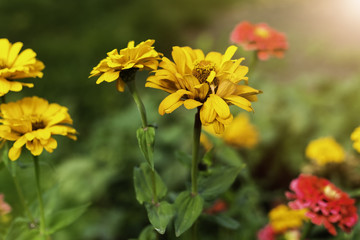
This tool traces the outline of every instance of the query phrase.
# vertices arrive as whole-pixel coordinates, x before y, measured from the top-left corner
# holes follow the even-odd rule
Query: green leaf
[[[153,199],[153,173],[151,169],[147,163],[142,163],[139,167],[135,167],[133,172],[135,192],[136,194],[136,198],[140,204],[144,204],[142,203],[145,202],[151,203]],[[158,199],[159,200],[165,196],[167,192],[167,188],[166,186],[160,177],[154,169],[155,177],[156,194]]]
[[[203,209],[204,199],[198,194],[194,196],[190,193],[191,192],[186,191],[179,194],[175,201],[175,203],[177,214],[175,221],[175,233],[176,237],[178,237],[183,233],[190,228],[200,215]]]
[[[28,219],[22,218],[19,217],[12,221],[12,223],[9,229],[4,238],[4,240],[15,240],[13,239],[20,240],[40,240],[45,239],[41,236],[40,236],[38,228],[30,228],[30,223]]]
[[[234,219],[226,215],[223,214],[213,215],[215,221],[220,225],[226,228],[234,230],[238,228],[240,225],[240,223]]]
[[[198,181],[198,186],[200,195],[205,199],[215,199],[221,194],[228,190],[232,184],[235,180],[237,176],[244,166],[242,167],[223,167],[213,168],[210,174],[205,176],[200,174]]]
[[[139,128],[136,133],[139,145],[140,148],[143,153],[144,156],[151,168],[154,169],[153,154],[154,150],[155,134],[155,128],[151,126],[149,126],[145,128]]]
[[[146,227],[142,230],[138,239],[139,240],[157,240],[157,235],[152,226],[148,226]]]
[[[172,205],[165,201],[163,201],[157,204],[149,204],[149,203],[145,205],[147,210],[149,220],[155,229],[155,230],[161,234],[164,234],[167,226],[170,221],[173,217],[175,212]]]
[[[190,168],[191,168],[192,160],[192,156],[184,152],[180,151],[176,151],[175,154],[175,158],[180,162],[186,166]]]
[[[233,148],[223,143],[222,145],[217,148],[217,156],[219,156],[223,162],[230,166],[239,167],[243,168],[245,165],[242,158],[237,151]]]
[[[51,215],[51,218],[49,218],[48,223],[49,229],[47,233],[52,234],[57,231],[71,224],[81,216],[86,210],[89,206],[90,204],[88,203],[74,208],[62,210],[58,211]]]

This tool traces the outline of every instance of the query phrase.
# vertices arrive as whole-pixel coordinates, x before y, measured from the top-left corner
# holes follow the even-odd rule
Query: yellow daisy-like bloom
[[[0,41],[0,96],[6,95],[9,91],[13,91],[18,92],[22,90],[23,86],[29,87],[33,87],[33,83],[26,83],[15,81],[13,79],[19,79],[33,77],[42,77],[44,73],[40,72],[44,69],[44,64],[40,61],[36,59],[36,53],[30,49],[26,49],[20,53],[23,43],[19,42],[12,44],[6,39],[2,38]]]
[[[221,134],[216,134],[212,127],[204,127],[204,130],[216,136],[221,138],[228,144],[237,147],[242,148],[246,148],[250,149],[254,147],[259,141],[259,134],[255,126],[250,122],[248,114],[243,113],[235,117],[231,124],[225,126],[225,131]]]
[[[360,154],[360,126],[358,127],[352,132],[351,137],[352,142],[353,140],[353,145],[354,149],[358,151]]]
[[[343,148],[337,143],[333,137],[324,137],[311,141],[306,148],[306,156],[312,160],[320,166],[324,166],[328,163],[340,163],[344,161],[345,157],[345,152]]]
[[[50,104],[44,99],[35,96],[33,97],[27,97],[15,102],[0,105],[0,124],[0,137],[9,141],[14,141],[13,145],[10,149],[8,155],[11,160],[17,160],[21,153],[22,147],[24,146],[35,156],[40,155],[44,149],[51,153],[55,149],[57,148],[57,141],[51,136],[56,135],[61,135],[66,136],[76,141],[76,130],[68,125],[72,124],[72,119],[68,113],[68,109],[55,103]]]
[[[268,215],[270,220],[270,223],[275,233],[281,233],[286,231],[290,229],[295,229],[299,228],[303,225],[303,221],[308,219],[305,215],[308,209],[294,210],[283,204],[281,204],[270,211]]]
[[[105,81],[106,82],[112,82],[116,80],[116,85],[118,90],[122,92],[124,91],[126,78],[127,78],[127,74],[132,73],[128,71],[134,70],[135,73],[137,69],[138,70],[156,70],[158,66],[161,54],[156,51],[152,46],[156,40],[149,40],[140,43],[134,47],[134,41],[129,41],[127,48],[121,49],[119,53],[117,49],[111,50],[113,51],[107,53],[107,57],[100,62],[91,72],[89,77],[100,76],[95,83],[99,84]]]
[[[243,82],[247,84],[248,78],[245,76],[248,71],[248,67],[240,65],[244,58],[236,60],[231,59],[238,47],[230,46],[223,55],[217,52],[211,52],[206,55],[199,49],[194,50],[189,47],[180,47],[174,46],[172,53],[173,62],[164,56],[159,66],[163,69],[156,70],[154,76],[150,76],[147,80],[146,86],[163,90],[171,94],[164,99],[159,106],[159,113],[162,115],[172,112],[183,104],[187,109],[200,108],[200,118],[203,125],[212,125],[216,133],[223,133],[225,124],[226,126],[232,122],[233,117],[228,106],[233,104],[248,111],[252,111],[251,102],[257,100],[256,94],[262,92],[246,85],[239,85],[238,83]]]

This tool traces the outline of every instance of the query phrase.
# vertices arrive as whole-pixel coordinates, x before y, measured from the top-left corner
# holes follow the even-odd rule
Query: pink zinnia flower
[[[274,240],[276,239],[276,235],[271,225],[269,224],[267,225],[261,229],[259,231],[257,235],[258,240]]]
[[[342,191],[329,181],[323,178],[319,178],[315,176],[301,174],[298,178],[293,180],[290,185],[290,189],[294,192],[287,192],[286,194],[287,198],[295,201],[289,202],[289,206],[294,209],[301,209],[305,208],[309,210],[305,215],[310,218],[312,222],[317,225],[324,225],[327,230],[333,235],[337,234],[334,224],[337,224],[344,232],[350,232],[358,220],[357,208],[355,206],[355,200],[349,197],[348,194]]]
[[[7,204],[4,200],[4,194],[0,194],[0,216],[5,215],[11,212],[11,208],[9,204]]]
[[[280,58],[284,57],[284,52],[288,49],[288,45],[287,40],[285,35],[271,28],[265,23],[253,24],[245,21],[238,24],[234,29],[231,34],[230,39],[232,42],[242,46],[247,50],[253,50],[257,51],[257,55],[260,60],[267,60],[270,56],[274,56]]]

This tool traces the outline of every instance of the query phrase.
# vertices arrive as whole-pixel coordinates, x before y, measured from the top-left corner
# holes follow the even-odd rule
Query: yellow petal
[[[57,142],[54,138],[50,138],[47,143],[47,144],[44,145],[45,150],[51,153],[52,151],[53,153],[53,150],[57,148]]]
[[[211,71],[209,75],[206,80],[207,82],[211,83],[214,79],[216,75],[216,72],[215,71]]]
[[[193,109],[197,107],[202,105],[202,103],[192,99],[188,99],[184,101],[184,104],[185,108],[189,109]]]
[[[8,65],[11,66],[12,66],[12,65],[18,56],[19,53],[23,45],[23,43],[19,42],[17,42],[13,44],[9,52],[8,59]]]
[[[251,106],[251,102],[248,100],[240,96],[237,96],[233,95],[231,96],[225,97],[224,99],[232,104],[233,104],[247,111],[253,111],[252,107]]]
[[[115,80],[119,77],[119,73],[121,72],[117,71],[109,71],[104,73],[97,79],[96,84],[98,84],[104,81],[109,82],[111,82]]]
[[[200,118],[203,125],[208,125],[214,121],[216,117],[216,113],[212,105],[212,101],[208,98],[205,102],[200,110]]]
[[[164,115],[165,113],[169,113],[168,110],[168,109],[172,110],[171,112],[176,109],[178,107],[182,105],[183,101],[180,101],[181,97],[184,95],[189,93],[189,92],[183,89],[181,89],[174,93],[173,93],[168,96],[160,103],[159,108],[158,110],[160,115]],[[178,106],[174,109],[174,107],[173,106]]]
[[[21,153],[21,150],[23,149],[19,148],[15,148],[13,145],[12,149],[11,147],[8,153],[8,156],[10,160],[14,161],[18,159]]]
[[[117,90],[120,92],[124,92],[125,87],[125,83],[121,78],[120,76],[117,80],[116,85]]]
[[[237,49],[237,47],[233,45],[231,46],[229,46],[226,51],[222,59],[221,65],[225,62],[229,60],[231,60],[231,59],[235,53]]]
[[[219,116],[220,118],[224,119],[228,118],[230,114],[230,110],[228,104],[220,97],[215,94],[210,94],[209,99],[211,102],[212,100],[212,105],[214,109]]]
[[[215,121],[213,124],[213,128],[216,134],[221,134],[225,131],[225,127],[224,124],[220,123],[222,122]]]

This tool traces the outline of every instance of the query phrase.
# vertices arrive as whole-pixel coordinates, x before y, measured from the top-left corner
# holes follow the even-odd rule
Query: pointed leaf
[[[147,163],[142,163],[139,167],[135,167],[133,172],[135,192],[136,194],[136,198],[141,205],[144,201],[145,202],[151,203],[153,199],[153,178],[152,174],[153,174],[151,169]],[[167,188],[166,186],[155,170],[155,182],[157,197],[159,200],[165,196],[167,192]]]
[[[173,206],[169,203],[165,201],[163,201],[155,205],[153,204],[149,204],[149,203],[145,205],[147,210],[148,216],[150,222],[153,226],[155,230],[161,234],[164,234],[167,226],[170,221],[173,217],[175,212]]]
[[[244,167],[219,167],[217,168],[211,169],[210,174],[206,176],[200,175],[198,182],[199,192],[202,197],[206,199],[215,199],[221,194],[228,190],[236,178],[239,173]]]
[[[153,154],[154,150],[155,134],[155,128],[150,126],[149,126],[145,128],[140,128],[138,129],[136,134],[137,134],[138,143],[141,150],[142,151],[145,158],[152,169],[154,169]]]
[[[48,234],[52,234],[57,231],[61,229],[66,227],[74,222],[84,213],[89,206],[91,204],[86,204],[74,208],[63,210],[61,210],[52,214],[50,219],[49,220],[48,225],[49,227]]]
[[[194,196],[190,193],[191,192],[186,191],[179,194],[175,201],[175,208],[176,206],[177,215],[175,221],[175,231],[176,237],[178,237],[183,233],[190,228],[200,215],[203,209],[204,199],[198,194]]]
[[[142,230],[138,239],[139,240],[157,240],[157,235],[152,226],[148,226],[146,227]]]

